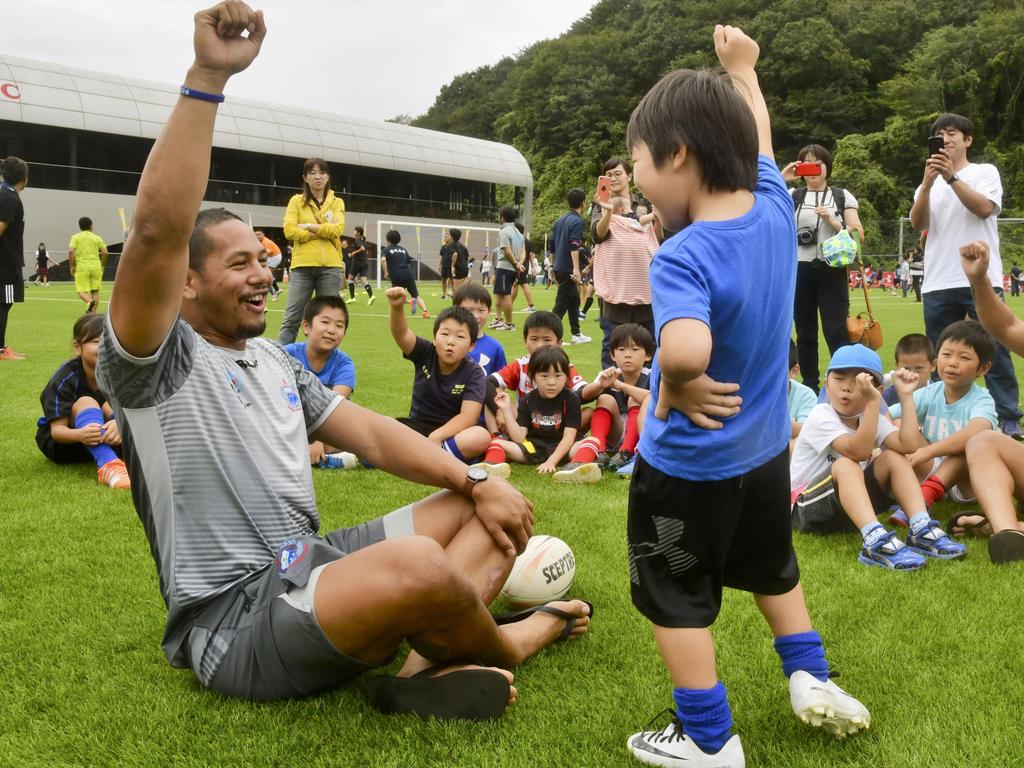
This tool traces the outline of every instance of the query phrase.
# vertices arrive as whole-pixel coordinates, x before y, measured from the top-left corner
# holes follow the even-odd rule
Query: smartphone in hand
[[[610,177],[604,175],[598,176],[597,185],[597,191],[594,198],[603,202],[608,202],[611,196],[610,189]]]
[[[928,144],[929,156],[939,154],[944,148],[945,139],[941,136],[929,136],[927,142]]]
[[[795,165],[794,172],[796,176],[801,177],[818,176],[822,174],[823,166],[821,162],[799,162]]]

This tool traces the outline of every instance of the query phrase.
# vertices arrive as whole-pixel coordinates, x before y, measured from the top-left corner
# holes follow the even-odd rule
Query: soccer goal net
[[[467,249],[473,262],[470,271],[470,279],[474,278],[475,267],[484,259],[490,259],[492,250],[497,247],[499,226],[468,225],[461,222],[439,224],[411,218],[378,219],[376,226],[376,287],[381,288],[383,273],[379,253],[386,244],[386,233],[391,230],[397,231],[401,237],[400,244],[408,251],[415,266],[417,281],[425,279],[440,279],[440,252],[444,243],[443,236],[450,228],[457,228],[462,232],[460,241]]]

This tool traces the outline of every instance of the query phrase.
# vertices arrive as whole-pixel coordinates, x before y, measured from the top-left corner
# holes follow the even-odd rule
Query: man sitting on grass
[[[197,214],[207,183],[217,103],[230,76],[245,69],[255,59],[266,32],[262,15],[238,0],[231,0],[195,15],[194,58],[178,99],[149,156],[139,186],[133,232],[120,262],[99,357],[98,380],[117,412],[136,507],[150,542],[169,616],[162,647],[173,666],[190,667],[203,685],[226,695],[270,700],[315,694],[389,662],[405,640],[413,648],[397,676],[370,680],[371,701],[384,711],[412,711],[444,717],[495,717],[516,697],[509,669],[561,637],[576,637],[588,629],[590,609],[582,600],[555,602],[517,622],[499,626],[487,610],[533,530],[532,504],[508,483],[473,471],[415,432],[332,393],[273,342],[261,338],[271,277],[265,253],[250,228],[223,208]],[[310,437],[352,452],[404,479],[448,489],[386,515],[321,537],[307,446]]]

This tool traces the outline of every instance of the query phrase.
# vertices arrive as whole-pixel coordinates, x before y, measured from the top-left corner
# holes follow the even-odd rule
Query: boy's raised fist
[[[723,68],[729,72],[754,68],[759,57],[759,46],[754,40],[737,27],[730,26],[716,25],[713,37],[715,44],[716,53]]]
[[[392,307],[403,307],[407,300],[405,288],[396,286],[389,288],[385,291],[385,295],[389,303]]]

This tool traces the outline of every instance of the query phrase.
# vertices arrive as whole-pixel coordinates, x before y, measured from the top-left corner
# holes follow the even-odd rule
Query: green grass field
[[[671,703],[670,685],[647,624],[630,605],[625,544],[627,482],[611,476],[591,487],[556,487],[527,467],[516,467],[512,479],[537,505],[537,532],[563,537],[576,552],[578,571],[572,595],[588,598],[597,608],[592,630],[582,641],[548,650],[517,671],[519,701],[499,722],[456,724],[377,715],[364,701],[358,683],[309,700],[259,704],[227,699],[203,690],[189,672],[170,668],[159,647],[165,616],[150,551],[128,495],[100,487],[90,466],[60,468],[45,461],[33,442],[40,392],[51,374],[70,353],[70,328],[83,307],[67,283],[27,288],[28,300],[13,310],[7,340],[29,360],[0,363],[0,438],[4,467],[0,480],[0,681],[0,766],[624,766],[634,764],[624,748],[626,738]],[[796,536],[809,606],[843,685],[872,709],[872,729],[841,743],[796,721],[768,631],[748,596],[730,592],[715,630],[721,676],[729,691],[736,726],[751,766],[996,766],[1020,764],[1021,746],[1014,747],[1024,696],[1019,680],[1024,632],[1020,600],[1023,569],[990,565],[984,542],[971,541],[965,562],[931,564],[920,574],[891,574],[857,564],[857,535],[819,538]],[[384,298],[368,309],[360,297],[344,347],[358,367],[357,402],[389,415],[407,413],[412,371],[389,338]],[[314,472],[325,531],[376,516],[428,493],[381,472]],[[904,333],[923,329],[920,304],[878,294],[873,302],[887,334],[882,360],[891,365],[893,343]],[[599,344],[568,348],[584,377],[598,371]],[[521,334],[500,334],[510,358],[522,352]],[[270,306],[268,333],[275,337],[284,300]],[[555,292],[537,287],[538,307],[551,307]],[[432,311],[441,308],[436,284],[424,290]],[[599,339],[598,323],[587,320],[584,331]],[[412,327],[429,336],[428,323],[415,318]]]

